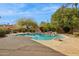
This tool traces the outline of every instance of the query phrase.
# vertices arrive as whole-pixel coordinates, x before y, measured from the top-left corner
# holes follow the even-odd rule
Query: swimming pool
[[[32,39],[39,40],[49,40],[59,38],[63,38],[63,36],[59,35],[51,35],[43,34],[34,33],[30,34],[18,34],[15,36],[23,36],[32,37]]]

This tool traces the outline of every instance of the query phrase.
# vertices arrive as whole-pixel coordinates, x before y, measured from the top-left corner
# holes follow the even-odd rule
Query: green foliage
[[[78,27],[79,29],[79,19],[78,21],[79,17],[77,15],[77,11],[79,11],[79,10],[77,10],[74,8],[63,8],[63,12],[61,8],[59,8],[52,16],[51,20],[51,24],[55,26],[57,28],[55,29],[61,28],[62,29],[67,28],[71,29],[68,31],[74,30],[72,29],[76,29],[79,30]]]
[[[9,29],[5,29],[5,33],[8,34],[12,33],[11,32],[11,30]]]
[[[16,29],[12,29],[11,32],[14,33],[20,32]]]
[[[40,26],[40,30],[43,32],[52,31],[56,31],[56,27],[55,29],[54,25],[50,24],[51,23],[41,22]]]
[[[5,37],[6,33],[6,31],[2,29],[0,29],[0,37]]]
[[[16,25],[20,32],[34,32],[37,28],[38,26],[36,22],[31,19],[22,18],[17,21]]]

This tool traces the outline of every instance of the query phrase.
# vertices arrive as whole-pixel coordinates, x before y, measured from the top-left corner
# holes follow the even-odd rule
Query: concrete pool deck
[[[33,39],[29,37],[19,36],[15,36],[15,34],[10,34],[12,35],[8,35],[8,37],[0,38],[0,56],[21,56],[19,55],[24,56],[62,56],[66,55],[71,56],[79,56],[79,37],[75,37],[71,36],[67,35],[69,36],[63,35],[65,38],[63,38],[63,41],[53,40],[31,40]]]
[[[71,35],[71,37],[64,35],[62,35],[66,38],[63,38],[63,41],[53,40],[54,39],[50,40],[33,40],[40,43],[53,49],[62,53],[66,55],[73,56],[79,56],[79,37],[72,37]]]
[[[46,46],[34,41],[29,37],[17,36],[12,35],[8,35],[8,37],[0,38],[0,56],[63,56],[65,55],[57,51]]]

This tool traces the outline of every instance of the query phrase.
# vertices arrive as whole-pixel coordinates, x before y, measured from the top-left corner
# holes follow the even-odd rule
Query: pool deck
[[[51,39],[53,40],[33,40],[40,43],[53,49],[60,52],[60,53],[70,56],[79,56],[79,37],[74,37],[70,36],[72,37],[68,36],[61,34],[66,38],[61,39],[64,41],[55,40]]]
[[[17,36],[12,35],[8,35],[8,37],[0,38],[0,56],[63,56],[65,55],[59,52],[44,45],[37,42],[36,42],[29,37]]]

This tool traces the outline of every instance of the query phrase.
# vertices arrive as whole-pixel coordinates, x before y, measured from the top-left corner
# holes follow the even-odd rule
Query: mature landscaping
[[[72,4],[64,4],[53,14],[52,14],[51,18],[51,22],[50,23],[48,22],[43,22],[45,21],[42,22],[38,25],[33,19],[27,18],[22,18],[18,19],[18,20],[15,25],[11,25],[16,27],[11,29],[9,28],[5,29],[7,28],[0,28],[0,37],[6,36],[4,35],[7,34],[11,33],[24,32],[36,32],[40,30],[42,32],[46,32],[51,31],[55,32],[53,31],[60,33],[67,33],[74,34],[72,33],[77,31],[78,33],[79,29],[79,12],[78,3],[72,3],[74,4],[70,3]],[[7,27],[4,25],[3,25],[3,26]]]
[[[48,6],[49,4],[47,4],[47,6],[46,6],[45,10],[44,9],[43,10],[37,7],[37,10],[40,9],[38,12],[36,11],[36,9],[33,10],[33,11],[28,8],[26,8],[25,10],[19,10],[18,12],[16,8],[16,12],[14,12],[15,14],[12,13],[10,10],[10,15],[9,16],[11,18],[13,19],[13,22],[15,22],[15,23],[11,23],[11,24],[8,23],[8,24],[0,24],[0,55],[23,55],[24,56],[24,55],[32,55],[32,56],[35,55],[36,56],[36,55],[42,55],[43,56],[43,55],[49,55],[52,56],[52,55],[54,56],[55,55],[55,56],[61,56],[61,55],[64,56],[64,55],[70,55],[71,56],[71,55],[79,55],[79,47],[78,46],[79,46],[79,4],[78,3],[68,3],[68,4],[66,3],[66,4],[62,4],[62,5],[61,4],[58,4],[58,5],[56,3],[55,6],[53,6],[54,4],[52,5],[52,7],[56,7],[57,6],[57,9],[54,11],[54,13],[53,12],[49,12],[49,11],[51,11],[51,10],[49,10],[50,9],[55,10],[51,8],[48,8]],[[49,19],[45,17],[46,18],[46,20],[45,19],[39,20],[39,19],[41,19],[40,17],[46,16],[49,17],[49,15],[48,15],[50,13],[50,19]],[[3,17],[5,19],[6,18],[6,22],[8,22],[7,19],[8,16],[6,17],[6,16],[4,16],[3,15],[0,17],[0,20]],[[35,16],[37,18],[34,19],[30,17],[29,16],[32,16],[32,17]],[[41,4],[40,6],[42,7],[43,6],[43,8],[44,8],[44,5]],[[32,15],[29,14],[30,12],[33,12],[33,14]],[[30,12],[26,12],[27,11],[26,9],[30,10]],[[40,14],[40,17],[38,17],[38,14]],[[27,5],[31,5],[31,4],[27,4]],[[33,11],[36,11],[36,12],[33,12]],[[37,3],[36,5],[38,5],[39,6]],[[60,5],[60,7],[58,7]],[[23,7],[24,9],[25,7]],[[20,13],[19,11],[21,11]],[[48,13],[46,11],[48,11]],[[43,14],[44,12],[45,14]],[[18,16],[20,17],[18,18]],[[23,16],[25,16],[24,18]],[[27,18],[26,16],[28,16]],[[16,18],[16,20],[14,20]],[[17,14],[20,14],[20,15]],[[41,22],[38,22],[41,21]],[[5,22],[2,22],[5,23]],[[34,5],[32,4],[32,5]],[[13,9],[13,10],[15,10]],[[40,12],[40,11],[42,11]],[[6,13],[4,12],[4,13]],[[37,13],[35,14],[35,13]],[[12,15],[10,16],[10,15]],[[38,19],[38,18],[40,18]],[[12,20],[10,19],[10,20]],[[49,21],[49,20],[51,20]],[[4,4],[3,4],[4,5]],[[20,4],[19,4],[20,5]],[[45,4],[46,5],[46,4]],[[26,5],[25,6],[26,6]],[[12,6],[11,6],[12,7]],[[51,7],[51,6],[50,6]],[[32,8],[32,7],[31,7]],[[34,8],[34,7],[33,7]],[[4,9],[5,9],[5,8]],[[47,9],[48,8],[48,9]],[[25,10],[26,10],[26,11]],[[25,11],[25,12],[24,11]],[[17,12],[17,13],[16,12]],[[19,13],[18,13],[19,12]],[[46,12],[46,13],[45,12]],[[15,15],[16,14],[16,15]],[[43,15],[42,15],[43,14]],[[14,15],[14,16],[13,15]],[[14,16],[15,16],[15,17]],[[14,18],[13,17],[14,17]],[[9,18],[8,18],[9,19]],[[37,19],[37,20],[36,20]],[[5,21],[5,20],[4,21]],[[37,20],[38,20],[38,21]],[[46,21],[47,20],[47,21]]]

